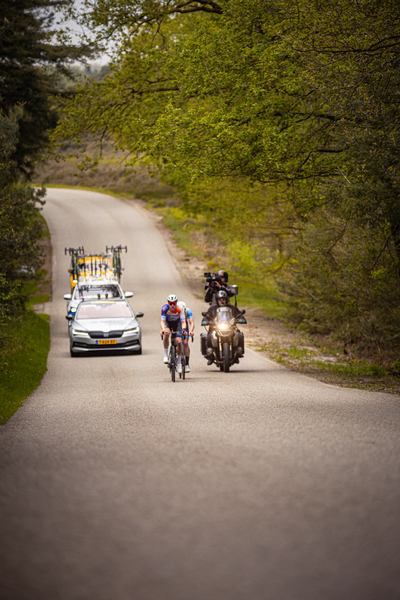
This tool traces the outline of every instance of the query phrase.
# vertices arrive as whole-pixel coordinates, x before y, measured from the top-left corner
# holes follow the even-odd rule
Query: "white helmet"
[[[182,308],[184,310],[186,310],[186,305],[183,301],[179,301],[178,304],[178,306]]]
[[[167,297],[167,301],[168,303],[173,302],[177,302],[178,299],[176,295],[172,294]]]

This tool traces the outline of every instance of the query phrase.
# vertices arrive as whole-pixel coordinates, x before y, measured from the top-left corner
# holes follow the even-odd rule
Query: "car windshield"
[[[83,285],[76,289],[75,298],[78,299],[92,299],[121,298],[122,296],[119,289],[116,285]]]
[[[124,318],[128,318],[133,316],[131,309],[125,302],[103,302],[95,303],[83,302],[79,307],[76,319],[93,319]]]

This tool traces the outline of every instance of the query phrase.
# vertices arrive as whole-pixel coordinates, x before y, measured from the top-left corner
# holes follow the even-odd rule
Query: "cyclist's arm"
[[[189,335],[193,334],[195,327],[194,318],[192,317],[190,318],[188,318],[189,330]]]
[[[181,327],[183,330],[187,330],[187,325],[184,312],[183,310],[180,315]]]
[[[161,312],[161,329],[164,330],[166,326],[166,319],[165,308],[163,305]]]

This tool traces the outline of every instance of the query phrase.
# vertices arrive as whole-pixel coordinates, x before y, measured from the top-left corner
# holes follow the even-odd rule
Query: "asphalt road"
[[[44,213],[52,234],[54,267],[51,312],[51,347],[47,371],[42,384],[8,423],[0,428],[0,599],[5,600],[320,600],[340,599],[385,600],[400,599],[400,405],[398,396],[334,387],[291,372],[250,351],[228,375],[207,366],[199,351],[200,314],[205,306],[185,287],[161,237],[142,210],[129,203],[96,193],[49,189]],[[70,358],[63,295],[69,291],[68,260],[63,247],[84,245],[86,252],[97,252],[116,244],[128,245],[122,281],[124,289],[134,291],[131,306],[143,312],[143,355]],[[196,338],[192,348],[192,371],[186,381],[171,382],[162,360],[159,312],[169,293],[176,293],[192,308],[197,322]]]

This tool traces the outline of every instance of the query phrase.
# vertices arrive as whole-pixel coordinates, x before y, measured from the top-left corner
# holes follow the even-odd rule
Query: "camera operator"
[[[228,284],[228,273],[224,270],[220,270],[216,273],[209,273],[205,274],[206,278],[205,295],[204,300],[212,305],[216,305],[216,295],[218,291],[223,290],[226,292],[228,297],[231,297],[235,295],[233,286]]]

